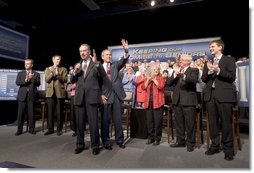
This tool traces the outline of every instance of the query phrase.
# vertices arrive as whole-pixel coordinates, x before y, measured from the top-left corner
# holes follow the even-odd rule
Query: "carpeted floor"
[[[150,169],[159,169],[163,170],[168,169],[225,169],[250,169],[250,152],[249,135],[242,133],[241,135],[242,151],[238,151],[233,161],[228,161],[224,160],[224,153],[220,153],[212,156],[207,156],[204,154],[206,150],[206,145],[204,144],[199,148],[195,148],[194,152],[187,152],[185,148],[170,148],[165,133],[163,133],[163,137],[160,145],[158,146],[146,145],[146,139],[130,139],[126,144],[126,149],[121,149],[113,143],[113,151],[102,150],[100,154],[96,156],[93,155],[91,149],[84,151],[77,155],[73,153],[76,145],[76,138],[71,136],[73,132],[69,131],[61,136],[57,136],[56,133],[48,136],[44,136],[42,131],[38,131],[36,135],[25,133],[19,136],[15,136],[16,126],[1,125],[0,128],[0,135],[1,139],[0,146],[0,162],[5,163],[7,161],[29,166],[38,169]],[[89,147],[90,141],[89,135],[86,135],[86,143]],[[112,138],[112,143],[114,142],[114,138]]]

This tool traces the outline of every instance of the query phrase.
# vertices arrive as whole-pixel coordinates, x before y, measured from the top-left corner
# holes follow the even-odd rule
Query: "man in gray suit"
[[[101,134],[102,136],[102,141],[105,149],[110,150],[112,150],[112,147],[110,143],[109,130],[110,119],[113,112],[114,125],[115,127],[115,141],[117,145],[121,148],[125,148],[124,141],[124,137],[122,125],[122,104],[125,97],[125,92],[123,88],[122,80],[119,75],[119,71],[124,67],[127,62],[129,57],[128,52],[128,41],[123,39],[122,40],[122,45],[125,52],[125,55],[120,60],[116,62],[112,62],[112,60],[111,51],[107,49],[102,51],[103,66],[107,75],[107,78],[104,78],[103,82],[102,91],[102,96],[101,96],[103,104],[102,130]]]
[[[91,47],[87,44],[82,44],[79,49],[81,58],[80,62],[75,65],[74,70],[71,76],[71,82],[76,83],[76,87],[74,99],[74,103],[76,112],[77,139],[77,146],[75,150],[75,154],[79,154],[81,152],[85,149],[84,135],[85,125],[85,117],[87,116],[88,118],[90,133],[92,152],[94,155],[98,155],[100,152],[99,146],[100,146],[99,132],[98,121],[98,107],[100,102],[101,92],[99,81],[100,76],[99,72],[103,70],[102,64],[98,63],[95,55],[92,60],[90,53],[91,53]]]
[[[187,143],[187,151],[191,153],[194,149],[195,143],[195,125],[196,109],[197,101],[196,84],[198,81],[198,76],[199,72],[197,68],[191,68],[190,65],[192,61],[192,56],[182,54],[180,58],[180,69],[174,69],[174,72],[167,82],[170,84],[168,85],[176,84],[173,93],[173,98],[172,102],[174,106],[175,122],[176,131],[177,139],[176,143],[170,145],[170,147],[184,147]],[[185,130],[187,134],[185,138]]]

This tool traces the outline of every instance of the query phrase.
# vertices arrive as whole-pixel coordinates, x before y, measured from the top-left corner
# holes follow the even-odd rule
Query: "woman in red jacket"
[[[139,74],[136,78],[136,93],[137,91],[136,96],[136,108],[143,108],[143,104],[145,100],[145,91],[142,86],[143,86],[144,82],[146,78],[145,75],[146,69],[144,67],[140,66],[139,65],[140,76]]]
[[[144,107],[146,110],[147,125],[148,135],[148,139],[147,144],[159,145],[162,136],[163,116],[163,106],[165,103],[164,91],[165,81],[163,77],[161,75],[159,66],[155,64],[154,64],[150,66],[151,70],[149,75],[147,76],[143,85],[143,89],[146,91],[145,98]]]

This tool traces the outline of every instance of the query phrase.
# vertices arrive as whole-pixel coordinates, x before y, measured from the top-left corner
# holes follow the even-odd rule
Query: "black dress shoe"
[[[228,161],[232,161],[234,158],[233,159],[233,154],[229,154],[225,153],[225,155],[224,159]]]
[[[159,141],[155,141],[153,144],[153,146],[157,146],[161,143]]]
[[[15,136],[18,136],[22,134],[22,132],[21,131],[17,131],[15,134]]]
[[[77,135],[77,133],[75,131],[72,135],[72,137],[76,137]]]
[[[57,131],[57,136],[61,136],[62,135],[62,131]]]
[[[126,146],[123,144],[117,144],[120,148],[124,149]]]
[[[34,129],[30,129],[29,132],[31,134],[36,134],[36,131]]]
[[[44,132],[45,137],[47,135],[53,134],[55,132],[53,131],[48,130],[45,134]]]
[[[82,148],[76,148],[75,150],[75,154],[78,154],[82,152],[85,148],[84,147]]]
[[[176,142],[176,143],[170,145],[170,147],[174,148],[181,147],[185,147],[186,146],[185,143],[180,143]]]
[[[92,152],[94,156],[95,155],[98,155],[100,153],[100,149],[98,148],[94,148]]]
[[[193,152],[194,151],[194,147],[192,146],[187,146],[187,151],[189,152]]]
[[[220,149],[213,149],[209,148],[205,153],[205,155],[213,155],[217,153],[220,153]]]
[[[155,142],[155,139],[148,139],[146,143],[147,144],[151,144]]]
[[[103,147],[107,150],[112,150],[112,146],[110,145],[106,145]]]

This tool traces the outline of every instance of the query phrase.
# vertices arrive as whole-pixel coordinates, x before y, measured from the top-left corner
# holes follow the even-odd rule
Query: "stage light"
[[[170,0],[171,3],[175,2],[173,1],[175,0]]]
[[[156,0],[152,0],[151,3],[150,3],[152,7],[154,6],[156,2],[154,1]]]

